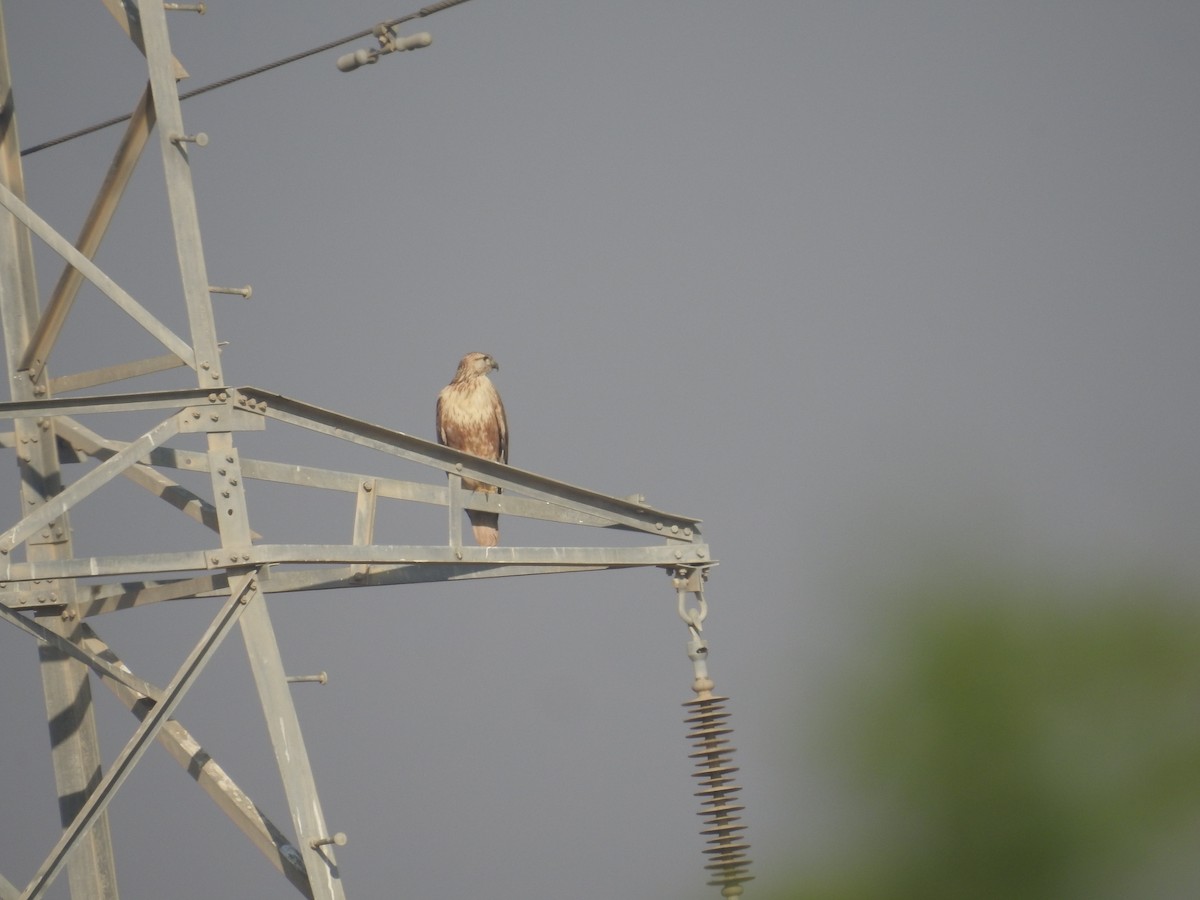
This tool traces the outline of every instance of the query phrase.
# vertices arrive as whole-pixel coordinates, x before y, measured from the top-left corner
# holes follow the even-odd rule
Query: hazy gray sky
[[[829,661],[853,652],[839,605],[863,580],[936,538],[1005,558],[1102,570],[1143,567],[1198,575],[1200,322],[1200,6],[1191,0],[950,2],[569,3],[477,0],[417,23],[434,45],[343,75],[333,51],[184,103],[186,126],[211,138],[191,155],[210,280],[254,287],[253,299],[215,298],[227,377],[432,438],[434,396],[469,349],[494,354],[512,431],[514,465],[700,518],[719,565],[709,585],[712,674],[730,703],[756,870],[775,872],[804,854],[832,811],[819,805],[821,775],[791,765],[807,692]],[[690,669],[669,583],[653,570],[272,598],[271,605],[289,671],[329,670],[331,684],[295,690],[328,821],[351,837],[339,857],[349,898],[707,897],[680,702],[689,698]],[[293,897],[292,890],[157,747],[111,806],[122,890],[129,898]],[[20,137],[26,147],[133,108],[146,79],[141,58],[99,2],[5,2]],[[205,16],[171,14],[172,44],[196,87],[417,9],[370,0],[214,2]],[[12,628],[0,633],[1,872],[23,885],[52,844],[57,824],[34,645]],[[243,651],[234,637],[179,710],[178,717],[277,821],[287,817]],[[97,262],[167,322],[184,321],[158,154],[149,151]],[[119,127],[25,158],[29,202],[58,230],[74,238],[119,139]],[[106,616],[95,627],[145,677],[166,680],[215,610],[202,602]],[[156,350],[95,294],[85,294],[51,366],[62,374]],[[105,506],[72,514],[79,546],[93,553],[119,541],[103,518],[114,513],[154,541],[159,511],[114,486]],[[274,542],[349,524],[316,507],[254,507],[251,524]],[[111,760],[134,726],[109,696],[97,696],[105,751]],[[59,263],[39,247],[39,287],[53,287]],[[0,510],[16,515],[16,467]]]

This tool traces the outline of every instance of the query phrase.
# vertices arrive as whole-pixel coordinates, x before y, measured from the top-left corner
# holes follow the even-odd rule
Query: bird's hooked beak
[[[491,361],[491,370],[499,371],[500,367],[497,361],[493,359]]]

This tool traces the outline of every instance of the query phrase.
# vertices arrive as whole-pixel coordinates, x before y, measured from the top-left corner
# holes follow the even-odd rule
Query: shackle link
[[[701,568],[679,568],[672,572],[672,583],[676,590],[679,616],[693,633],[693,637],[697,639],[702,629],[702,624],[708,613],[708,606],[703,591],[703,585],[708,577],[707,567]],[[695,606],[689,606],[687,596],[690,592],[695,598]]]

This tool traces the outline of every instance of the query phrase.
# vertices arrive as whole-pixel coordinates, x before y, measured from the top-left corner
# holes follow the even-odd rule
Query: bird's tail
[[[488,547],[497,546],[499,541],[498,513],[473,510],[467,510],[467,514],[471,524],[476,543],[480,546]]]

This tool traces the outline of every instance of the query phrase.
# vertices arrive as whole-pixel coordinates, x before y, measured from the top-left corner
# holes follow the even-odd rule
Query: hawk
[[[489,371],[500,369],[498,365],[488,354],[473,352],[463,357],[452,380],[438,395],[436,411],[437,438],[440,444],[487,459],[507,463],[509,454],[508,430],[504,406],[498,393],[488,376]],[[467,510],[476,543],[481,546],[489,547],[498,545],[498,513]],[[499,493],[500,487],[462,478],[463,487],[470,490]]]

